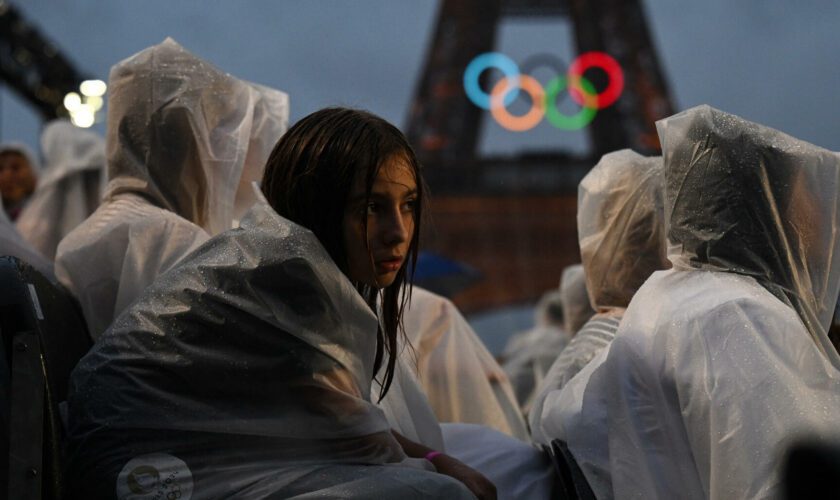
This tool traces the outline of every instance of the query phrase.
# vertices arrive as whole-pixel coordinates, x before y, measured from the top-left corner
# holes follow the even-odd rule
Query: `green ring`
[[[597,113],[597,107],[591,107],[583,106],[578,113],[571,115],[566,115],[560,112],[556,106],[556,99],[560,92],[567,88],[567,77],[561,75],[551,80],[548,84],[546,88],[544,100],[545,108],[545,117],[554,127],[564,130],[577,130],[582,128],[589,124],[594,118]],[[586,93],[592,95],[597,95],[595,87],[585,78],[581,77],[580,82],[581,86]]]

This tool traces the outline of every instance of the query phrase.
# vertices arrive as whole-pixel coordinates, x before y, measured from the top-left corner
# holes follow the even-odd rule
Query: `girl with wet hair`
[[[387,365],[384,378],[380,383],[380,399],[386,394],[393,378],[403,310],[411,289],[406,273],[415,266],[418,250],[424,188],[415,154],[400,131],[384,120],[367,112],[349,109],[329,108],[315,112],[301,120],[282,137],[269,156],[261,191],[278,214],[311,230],[323,245],[336,264],[349,278],[371,308],[375,310],[381,304],[380,327],[378,331],[374,369],[378,371],[383,362]],[[382,193],[373,191],[377,184],[403,191],[397,207],[384,206]],[[362,252],[347,238],[356,225],[368,236]],[[381,172],[389,181],[377,183]],[[386,213],[395,207],[400,213]]]
[[[362,111],[332,107],[306,116],[286,132],[270,153],[258,199],[236,228],[213,237],[156,280],[98,341],[73,372],[69,402],[71,469],[79,496],[105,497],[114,483],[119,498],[137,490],[132,473],[145,466],[177,478],[179,492],[192,491],[192,498],[257,498],[311,494],[329,498],[496,498],[494,485],[478,472],[438,450],[443,449],[439,426],[425,401],[428,422],[438,436],[404,420],[418,417],[408,401],[404,362],[398,357],[402,310],[408,295],[407,273],[416,256],[424,190],[418,162],[402,134],[382,119]],[[167,495],[172,484],[144,485],[144,493]],[[397,415],[387,407],[388,398],[402,398],[391,405],[409,409]]]

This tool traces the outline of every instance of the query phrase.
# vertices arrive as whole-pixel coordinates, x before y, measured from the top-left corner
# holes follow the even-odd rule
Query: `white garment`
[[[633,298],[612,343],[560,391],[547,397],[542,418],[545,430],[566,441],[598,498],[773,498],[781,495],[780,460],[791,441],[804,434],[825,437],[837,432],[836,416],[840,413],[840,358],[825,335],[840,288],[840,156],[768,128],[702,105],[657,123],[664,151],[669,251],[674,270],[654,273]]]
[[[32,266],[51,280],[55,281],[53,265],[50,261],[40,254],[27,242],[21,237],[13,223],[9,219],[5,211],[0,208],[0,256],[11,256],[16,257]],[[2,197],[0,197],[0,206],[2,206]]]
[[[420,382],[439,421],[481,424],[523,440],[529,440],[525,424],[509,382],[502,369],[451,301],[414,286],[409,307],[403,312],[405,331],[415,351]]]
[[[521,407],[527,412],[533,398],[535,390],[539,385],[554,362],[566,348],[569,343],[568,336],[562,328],[544,325],[527,331],[514,339],[505,350],[504,362],[502,366],[511,382],[514,392]]]
[[[400,342],[400,355],[397,360],[393,379],[388,392],[383,400],[379,401],[380,386],[376,383],[371,385],[371,401],[376,402],[383,411],[391,427],[403,436],[413,441],[424,445],[435,450],[444,450],[445,447],[440,425],[417,378],[413,355],[414,351],[408,348]],[[379,374],[384,372],[384,362]]]
[[[241,81],[189,53],[170,38],[115,65],[110,73],[107,144],[109,181],[103,204],[90,218],[69,234],[59,245],[56,261],[56,275],[79,299],[91,336],[96,340],[115,317],[161,274],[211,236],[236,225],[241,213],[253,203],[254,193],[247,181],[260,177],[271,147],[288,125],[288,99],[285,93]]]
[[[74,126],[68,120],[55,120],[46,126],[41,136],[41,147],[45,162],[36,189],[19,215],[15,223],[21,235],[41,253],[51,260],[55,258],[56,249],[61,239],[91,215],[100,203],[105,184],[105,140],[91,131]]]
[[[556,481],[553,464],[548,454],[528,444],[492,429],[480,425],[447,423],[441,425],[447,447],[445,452],[481,473],[493,482],[497,490],[497,497],[502,500],[526,499],[530,500],[549,499]]]
[[[561,423],[569,446],[599,498],[771,498],[780,495],[781,463],[788,446],[797,436],[818,434],[827,438],[838,431],[836,416],[840,408],[840,371],[818,350],[797,314],[749,277],[711,271],[668,271],[656,273],[637,293],[610,348],[575,378],[553,405],[554,414],[543,413],[543,420]]]
[[[575,264],[564,268],[561,276],[560,285],[559,284],[564,315],[564,328],[570,335],[574,335],[592,316],[595,312],[590,303],[584,269],[581,264]]]
[[[617,330],[624,310],[619,309],[606,313],[596,314],[585,324],[551,366],[547,373],[535,391],[535,396],[528,416],[533,440],[538,443],[549,445],[556,436],[544,430],[542,420],[545,401],[549,394],[562,390],[564,386],[611,343]]]
[[[552,290],[543,294],[535,309],[535,327],[512,337],[508,342],[501,356],[503,368],[507,374],[520,405],[526,414],[529,409],[535,390],[556,358],[565,348],[569,341],[570,335],[561,327],[564,321],[562,301],[563,297],[559,290]]]
[[[541,419],[545,400],[550,392],[558,391],[614,338],[622,314],[638,288],[654,271],[667,268],[663,205],[662,159],[658,157],[644,157],[630,150],[622,150],[604,155],[598,163],[581,182],[578,191],[578,234],[587,292],[591,306],[598,312],[576,333],[569,346],[556,361],[538,389],[529,418],[532,434],[536,441],[547,444],[556,436],[546,433]]]
[[[663,205],[662,157],[643,157],[628,148],[604,155],[598,163],[581,181],[578,191],[577,227],[582,262],[590,305],[598,313],[613,308],[626,308],[635,292],[654,271],[670,267],[666,254]]]
[[[192,474],[193,498],[287,498],[294,495],[361,498],[438,496],[442,498],[471,498],[465,487],[453,479],[416,468],[429,466],[427,461],[406,458],[381,410],[369,400],[376,347],[377,318],[311,232],[277,215],[263,199],[243,218],[241,227],[219,234],[154,282],[99,340],[72,372],[69,402],[69,441],[72,452],[71,473],[78,497],[95,498],[111,497],[127,464],[147,461],[162,454]]]

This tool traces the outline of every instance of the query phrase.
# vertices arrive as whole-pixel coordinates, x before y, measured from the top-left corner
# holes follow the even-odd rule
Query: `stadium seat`
[[[64,430],[60,406],[66,399],[70,372],[92,344],[76,301],[59,284],[51,282],[30,266],[14,257],[0,257],[0,355],[0,424],[4,425],[0,439],[0,481],[0,489],[13,499],[61,499],[63,495],[63,446]]]

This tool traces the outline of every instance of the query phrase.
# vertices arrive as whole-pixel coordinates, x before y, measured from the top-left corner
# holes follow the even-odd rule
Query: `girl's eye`
[[[365,208],[365,212],[370,215],[374,214],[377,212],[378,208],[377,204],[373,202],[371,202],[367,204]]]
[[[417,202],[415,199],[410,199],[412,200],[407,200],[403,205],[403,211],[408,212],[414,212],[416,208]]]

